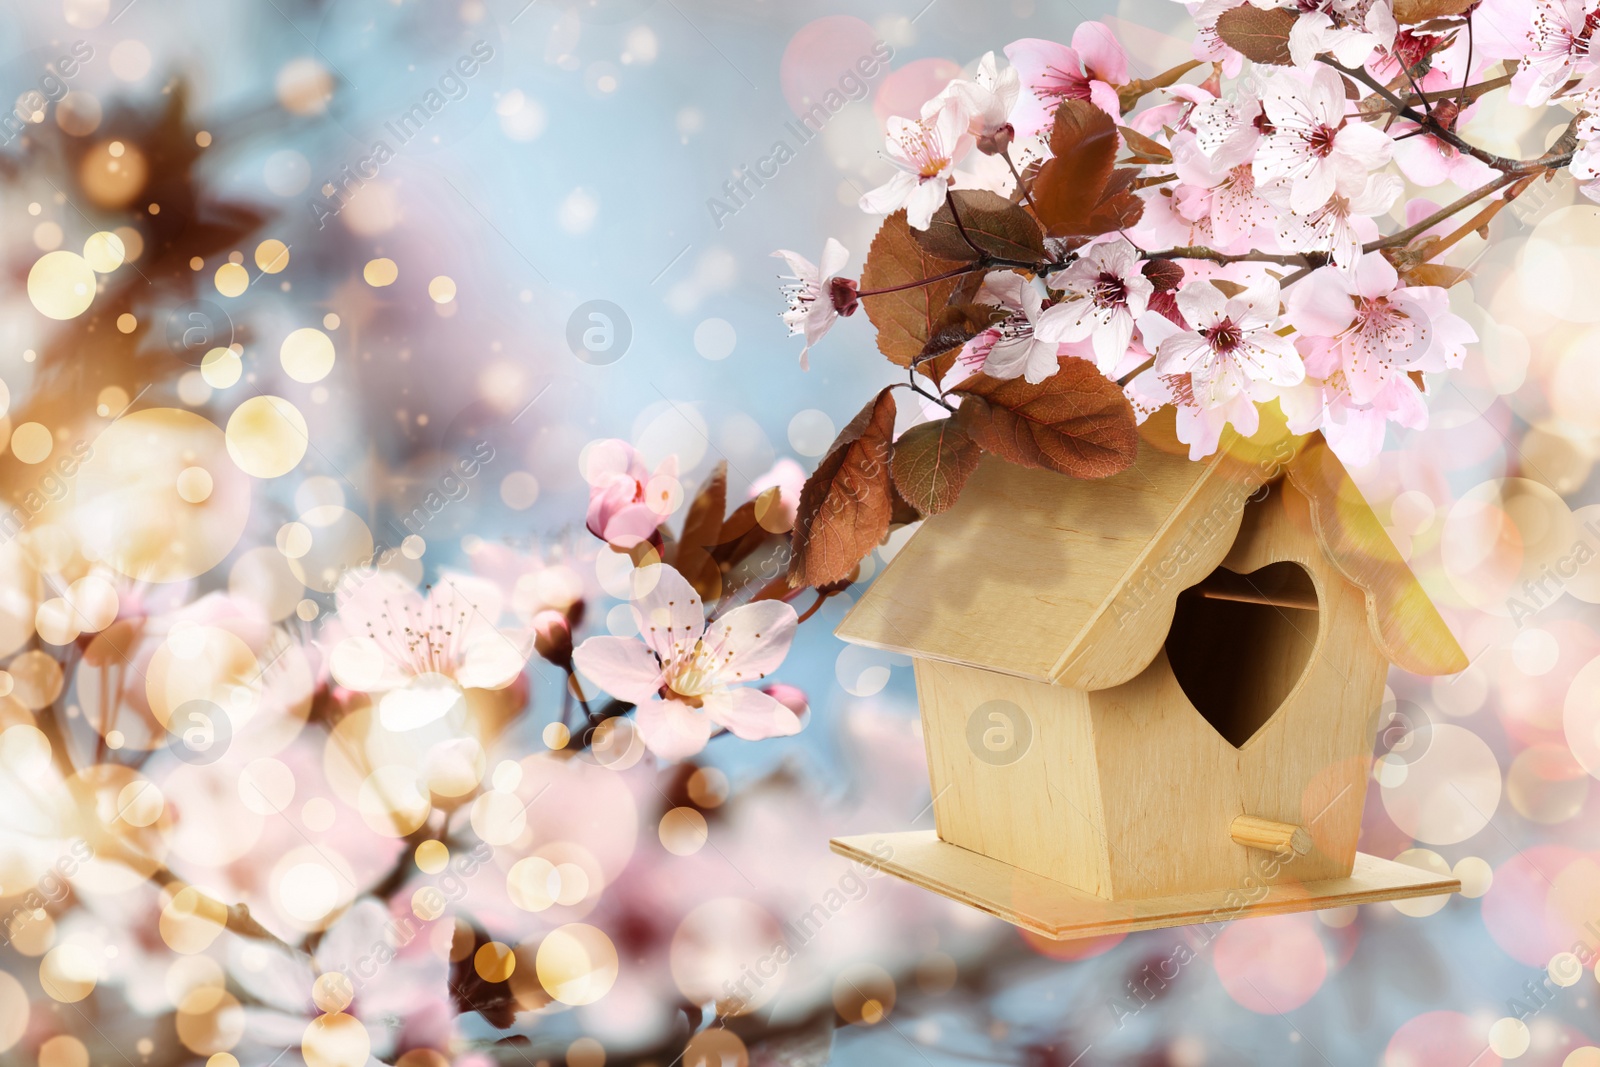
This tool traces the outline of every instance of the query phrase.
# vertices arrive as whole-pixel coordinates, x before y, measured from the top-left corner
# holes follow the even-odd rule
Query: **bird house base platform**
[[[933,830],[836,837],[829,844],[835,853],[941,894],[1047,938],[1069,940],[1181,925],[1225,922],[1236,919],[1460,892],[1460,881],[1397,862],[1358,853],[1350,877],[1252,888],[1241,887],[1154,898],[1108,901],[939,839]]]

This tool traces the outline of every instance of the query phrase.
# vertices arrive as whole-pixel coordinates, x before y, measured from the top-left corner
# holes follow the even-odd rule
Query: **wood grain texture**
[[[1050,939],[1073,939],[1192,924],[1228,922],[1232,919],[1322,909],[1459,892],[1459,880],[1358,852],[1349,876],[1263,887],[1257,883],[1129,901],[1108,901],[939,839],[935,832],[924,830],[837,838],[829,843],[835,853],[906,880]],[[1209,940],[1203,931],[1194,936]]]
[[[1092,483],[985,457],[953,508],[925,522],[835,630],[846,641],[1078,688],[1099,688],[1125,681],[1142,670],[1160,646],[1177,593],[1209,572],[1229,549],[1247,490],[1233,478],[1216,476],[1221,457],[1198,463],[1141,444],[1139,459],[1130,470]]]

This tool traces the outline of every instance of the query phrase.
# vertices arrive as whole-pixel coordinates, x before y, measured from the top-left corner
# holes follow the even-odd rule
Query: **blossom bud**
[[[990,155],[1004,155],[1015,136],[1014,127],[1009,123],[1005,123],[993,131],[981,134],[976,139],[976,146],[980,152]]]
[[[552,610],[544,610],[536,614],[532,621],[535,649],[542,658],[564,670],[571,665],[573,652],[572,632],[567,619],[562,613]]]
[[[847,317],[853,315],[859,306],[858,289],[858,282],[849,278],[835,277],[828,281],[830,298],[836,312],[841,316]]]
[[[804,691],[792,685],[781,683],[773,683],[761,688],[761,692],[773,698],[786,707],[804,723],[809,711],[808,699]]]

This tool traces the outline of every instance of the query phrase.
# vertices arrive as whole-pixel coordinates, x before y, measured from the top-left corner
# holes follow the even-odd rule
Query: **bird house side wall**
[[[917,660],[915,670],[929,765],[936,828],[942,840],[1104,898],[1110,898],[1111,870],[1087,695],[1080,691],[939,661]]]

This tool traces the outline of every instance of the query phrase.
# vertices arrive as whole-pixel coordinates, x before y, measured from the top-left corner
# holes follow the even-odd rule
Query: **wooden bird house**
[[[1048,937],[1066,938],[1459,891],[1459,881],[1356,851],[1386,672],[1391,662],[1423,675],[1455,673],[1466,657],[1352,482],[1322,440],[1228,441],[1216,456],[1197,462],[1151,431],[1130,468],[1109,479],[1087,482],[986,457],[951,510],[927,519],[844,619],[836,632],[847,641],[913,656],[937,828],[833,840],[833,849]]]

